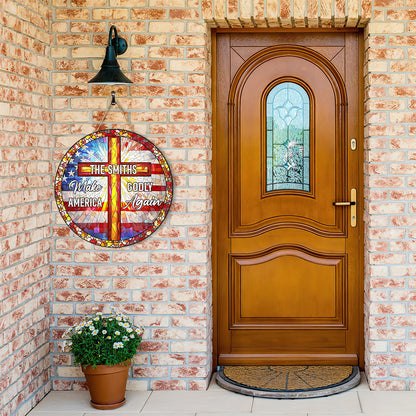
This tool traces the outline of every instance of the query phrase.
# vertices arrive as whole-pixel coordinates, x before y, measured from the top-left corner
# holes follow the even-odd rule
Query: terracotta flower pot
[[[82,371],[84,372],[91,398],[90,402],[93,407],[102,410],[111,409],[115,409],[121,406],[125,403],[125,394],[127,379],[131,361],[129,360],[113,366],[102,365],[98,365],[94,368],[91,366],[82,366]]]

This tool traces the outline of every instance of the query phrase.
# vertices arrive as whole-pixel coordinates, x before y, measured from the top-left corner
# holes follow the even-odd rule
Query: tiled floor
[[[126,404],[117,410],[109,411],[100,411],[89,406],[89,392],[51,392],[27,416],[96,416],[100,413],[106,416],[212,416],[250,416],[272,415],[281,416],[328,416],[332,415],[355,416],[416,416],[416,392],[370,392],[365,379],[362,375],[362,382],[357,388],[343,393],[324,398],[289,400],[285,400],[254,398],[237,394],[224,390],[212,382],[208,390],[201,392],[171,391],[128,391],[126,395]]]

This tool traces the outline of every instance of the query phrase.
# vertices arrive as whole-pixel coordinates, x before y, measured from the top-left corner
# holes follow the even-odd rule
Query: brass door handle
[[[349,206],[356,205],[356,202],[352,201],[349,201],[345,202],[333,202],[333,205],[336,206]]]
[[[334,207],[335,206],[349,206],[351,207],[350,214],[350,219],[351,227],[356,227],[356,218],[357,212],[356,208],[357,202],[357,192],[355,188],[351,188],[351,201],[341,202],[333,202]]]

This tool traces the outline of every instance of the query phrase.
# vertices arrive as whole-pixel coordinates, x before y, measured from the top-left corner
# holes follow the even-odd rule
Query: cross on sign
[[[121,151],[119,138],[110,136],[108,139],[108,163],[78,163],[78,176],[108,177],[108,213],[109,235],[109,239],[115,241],[119,240],[121,235],[121,177],[147,176],[151,176],[151,163],[135,163],[121,162]]]

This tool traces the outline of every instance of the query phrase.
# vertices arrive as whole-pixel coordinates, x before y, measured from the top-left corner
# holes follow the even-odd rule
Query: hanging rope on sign
[[[135,131],[133,126],[129,121],[126,112],[119,102],[116,101],[115,95],[115,91],[111,91],[111,98],[112,96],[110,103],[107,108],[107,109],[102,118],[96,130],[99,131],[105,120],[109,112],[112,107],[117,105],[122,113],[126,121],[126,122],[129,126],[131,131]]]

